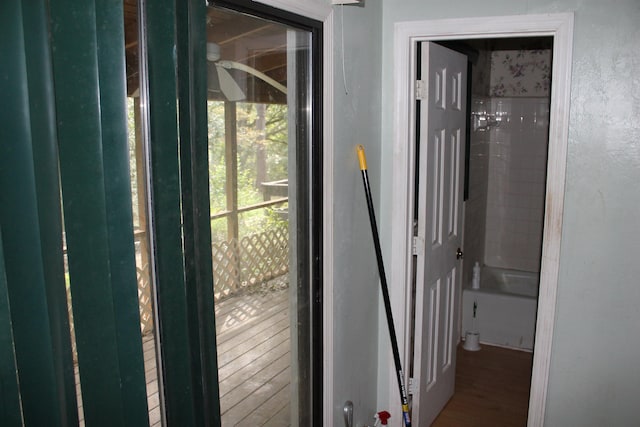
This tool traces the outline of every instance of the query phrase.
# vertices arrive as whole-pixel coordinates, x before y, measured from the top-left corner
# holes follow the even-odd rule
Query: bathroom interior
[[[463,294],[461,306],[460,335],[465,342],[463,348],[472,351],[480,350],[485,345],[532,352],[535,327],[542,245],[549,122],[550,91],[553,39],[549,37],[466,40],[461,51],[468,48],[471,67],[469,138],[467,148],[467,180],[465,187]]]

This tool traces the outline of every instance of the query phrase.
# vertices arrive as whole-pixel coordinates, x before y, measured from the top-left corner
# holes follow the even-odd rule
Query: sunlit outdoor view
[[[287,133],[287,105],[242,103],[238,102],[236,108],[237,150],[236,154],[237,170],[237,206],[245,207],[260,204],[271,199],[280,200],[287,197],[288,156]],[[209,101],[208,106],[209,126],[211,210],[215,218],[212,222],[212,237],[214,241],[221,241],[232,235],[226,219],[218,215],[228,210],[227,187],[232,182],[227,182],[229,171],[226,164],[227,156],[225,141],[225,103],[218,101]],[[286,200],[261,210],[248,211],[240,215],[238,225],[240,236],[244,236],[276,226],[287,227]]]
[[[303,425],[308,408],[309,364],[304,355],[310,339],[308,319],[301,312],[308,310],[309,302],[305,297],[309,282],[298,269],[298,253],[309,241],[303,229],[296,226],[298,203],[309,203],[297,197],[298,177],[310,166],[295,163],[301,146],[308,143],[308,138],[291,124],[307,120],[300,105],[308,97],[297,92],[304,87],[308,64],[300,61],[308,47],[309,35],[276,23],[221,9],[209,8],[207,46],[208,82],[209,176],[218,364],[222,426],[273,426]]]

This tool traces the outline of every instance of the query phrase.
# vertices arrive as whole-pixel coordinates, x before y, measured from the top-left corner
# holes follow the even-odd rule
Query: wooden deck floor
[[[222,426],[252,426],[285,427],[290,425],[290,338],[288,290],[280,290],[264,294],[251,294],[230,298],[216,305],[216,321],[220,398],[222,418]],[[152,335],[143,337],[143,343],[150,426],[160,426],[160,412],[154,342]],[[84,425],[81,400],[79,396],[80,424]]]
[[[289,426],[290,413],[290,339],[288,290],[262,295],[251,295],[238,299],[234,298],[223,302],[216,308],[216,321],[221,413],[223,426]]]

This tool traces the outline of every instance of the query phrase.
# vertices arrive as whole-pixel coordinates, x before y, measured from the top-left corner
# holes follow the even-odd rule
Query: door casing
[[[416,43],[420,41],[545,36],[553,37],[553,66],[547,168],[547,181],[540,285],[528,423],[528,427],[543,426],[551,355],[562,230],[566,161],[568,141],[573,29],[573,13],[526,15],[399,22],[394,28],[394,106],[393,174],[392,217],[390,283],[397,284],[390,289],[392,308],[398,321],[398,341],[401,349],[407,349],[410,317],[400,315],[409,312],[411,301],[410,283],[411,271],[411,245],[413,209],[414,145],[407,142],[415,140],[414,127],[416,113],[413,101],[415,90]],[[399,397],[390,394],[387,401],[380,404],[390,408],[400,407]],[[389,368],[387,383],[393,385],[395,372]],[[403,363],[408,364],[409,355],[405,350]]]

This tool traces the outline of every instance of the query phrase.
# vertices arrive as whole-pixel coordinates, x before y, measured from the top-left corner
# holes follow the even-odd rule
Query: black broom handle
[[[404,422],[406,427],[410,427],[411,425],[408,409],[408,403],[401,364],[395,328],[392,314],[391,305],[380,243],[375,216],[372,196],[369,182],[364,147],[358,144],[357,150],[367,203],[372,233],[378,268],[387,321],[395,366],[397,379],[402,406]]]

